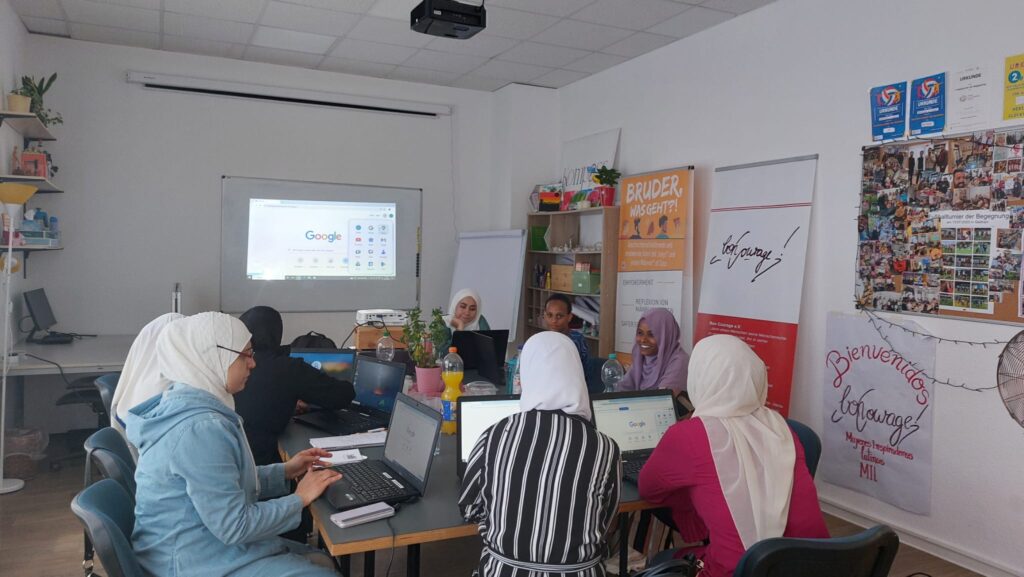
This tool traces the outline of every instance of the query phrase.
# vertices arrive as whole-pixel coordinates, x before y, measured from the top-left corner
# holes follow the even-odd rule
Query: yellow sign
[[[685,266],[688,208],[692,191],[692,168],[687,167],[643,174],[622,178],[619,190],[622,207],[620,212],[619,235],[619,271],[658,271],[683,270]]]
[[[1024,118],[1024,53],[1006,58],[1004,74],[1004,98],[1003,119],[1008,120]]]

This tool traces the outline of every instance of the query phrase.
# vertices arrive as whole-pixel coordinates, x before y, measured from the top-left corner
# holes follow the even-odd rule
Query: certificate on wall
[[[906,96],[907,82],[902,82],[872,88],[870,92],[871,102],[872,140],[877,142],[903,138],[906,134]]]
[[[910,120],[909,120],[911,136],[921,136],[931,134],[940,134],[943,130],[945,125],[946,103],[946,77],[945,72],[913,80],[911,87]]]
[[[990,93],[990,80],[984,68],[980,66],[972,66],[955,72],[951,76],[949,84],[948,111],[948,128],[952,133],[971,131],[984,127],[987,123],[988,105],[988,100]]]
[[[1003,120],[1010,120],[1024,118],[1024,54],[1006,57],[1004,73],[1004,89]]]

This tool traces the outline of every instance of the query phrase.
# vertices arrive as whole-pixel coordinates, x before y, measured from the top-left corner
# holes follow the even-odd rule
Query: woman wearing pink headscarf
[[[680,344],[680,328],[671,312],[663,308],[653,308],[644,313],[639,320],[632,355],[633,364],[628,372],[618,385],[617,390],[671,389],[677,393],[685,391],[687,380],[687,368],[689,357]]]

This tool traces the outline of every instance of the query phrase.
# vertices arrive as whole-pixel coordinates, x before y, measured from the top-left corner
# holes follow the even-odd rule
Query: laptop
[[[289,355],[293,358],[298,358],[315,368],[337,379],[352,382],[354,373],[356,360],[355,352],[350,349],[326,349],[292,348]]]
[[[598,431],[612,438],[619,446],[623,463],[623,479],[637,484],[639,472],[668,428],[677,422],[677,416],[673,391],[666,389],[657,390],[618,392],[596,394],[591,396],[592,410],[595,424]]]
[[[509,330],[480,330],[478,331],[453,331],[452,336],[452,346],[456,347],[464,362],[465,370],[475,370],[481,378],[499,386],[504,383],[503,372],[509,334]]]
[[[405,369],[404,364],[384,361],[368,356],[360,356],[357,361],[353,383],[356,395],[351,407],[335,411],[331,410],[314,411],[294,417],[296,421],[316,428],[336,436],[355,434],[387,426],[397,397],[404,387]]]
[[[431,408],[401,393],[395,401],[382,459],[365,461],[337,466],[337,470],[342,473],[342,478],[327,489],[327,498],[331,505],[339,510],[346,510],[381,502],[393,504],[421,496],[425,491],[441,424],[441,414]]]
[[[43,344],[67,344],[73,341],[74,335],[56,332],[52,332],[48,330],[57,323],[44,289],[41,288],[23,292],[23,296],[26,307],[33,322],[33,327],[26,340],[30,343]],[[36,331],[46,333],[41,337],[35,337]]]
[[[519,395],[488,395],[486,396],[463,396],[459,398],[457,417],[457,473],[460,479],[463,477],[471,453],[478,440],[487,429],[503,419],[520,412]]]

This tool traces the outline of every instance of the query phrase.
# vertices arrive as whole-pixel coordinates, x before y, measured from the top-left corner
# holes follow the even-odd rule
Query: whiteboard
[[[482,312],[492,330],[509,329],[509,342],[514,342],[521,294],[526,243],[526,230],[513,230],[461,233],[459,237],[458,247],[449,300],[461,289],[470,288],[478,292],[483,302]]]

